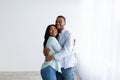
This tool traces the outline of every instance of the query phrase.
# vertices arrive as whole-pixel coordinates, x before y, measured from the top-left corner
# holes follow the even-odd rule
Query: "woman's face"
[[[51,26],[49,32],[51,36],[56,37],[56,36],[58,33],[58,32],[55,26]]]

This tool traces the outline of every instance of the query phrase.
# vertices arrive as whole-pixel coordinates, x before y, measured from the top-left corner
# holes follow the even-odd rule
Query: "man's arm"
[[[48,56],[50,51],[50,49],[46,47],[43,49],[43,52],[44,56]]]
[[[71,54],[71,53],[73,49],[74,43],[73,44],[74,40],[72,34],[68,33],[66,36],[66,40],[65,40],[63,48],[57,53],[54,55],[54,58],[58,61],[59,61],[63,58]]]
[[[49,56],[45,56],[45,61],[50,61],[55,59],[54,56],[48,55]]]
[[[70,52],[69,51],[70,51],[74,48],[70,48],[72,47],[75,46],[76,42],[76,39],[72,39],[68,38],[69,39],[68,43],[67,41],[64,47],[65,49],[61,50],[59,53],[55,53],[57,54],[55,55],[54,56],[48,55],[46,57],[46,61],[54,60],[54,59],[59,60],[58,61],[66,56],[69,55]],[[57,59],[57,57],[55,59],[55,56],[58,55],[58,58],[60,59]],[[49,50],[47,50],[46,53],[49,54]],[[71,47],[69,46],[70,44],[71,46]],[[63,51],[64,54],[62,54]],[[73,43],[72,44],[72,42],[73,42]],[[65,48],[65,47],[66,47],[67,48]],[[69,50],[66,50],[67,49]],[[67,53],[68,51],[68,54]],[[61,57],[60,58],[60,56],[61,56]]]

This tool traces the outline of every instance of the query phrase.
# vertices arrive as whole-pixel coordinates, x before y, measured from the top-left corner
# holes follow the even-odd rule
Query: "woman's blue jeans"
[[[54,69],[50,66],[47,67],[41,70],[41,76],[43,80],[62,80],[62,78],[61,73],[60,73]]]

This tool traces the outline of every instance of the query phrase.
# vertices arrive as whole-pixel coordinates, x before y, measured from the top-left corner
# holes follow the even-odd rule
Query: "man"
[[[66,21],[65,17],[63,16],[58,16],[56,20],[56,25],[59,32],[58,40],[62,48],[59,52],[52,56],[49,55],[47,58],[47,61],[49,61],[53,59],[58,60],[56,61],[61,61],[61,65],[62,75],[64,80],[74,80],[74,67],[76,63],[76,58],[75,58],[73,49],[74,45],[74,39],[72,35],[69,31],[65,29]],[[50,50],[44,50],[44,53],[47,54],[48,54]],[[59,76],[58,74],[57,76]]]

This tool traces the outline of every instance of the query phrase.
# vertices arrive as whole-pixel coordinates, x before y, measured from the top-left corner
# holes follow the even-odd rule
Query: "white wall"
[[[53,1],[45,0],[0,0],[0,71],[39,71],[44,58],[42,51],[43,50],[42,46],[44,33],[46,28],[49,24],[54,23],[56,18],[58,15],[62,15],[66,17],[67,21],[67,28],[71,30],[74,34],[76,36],[77,42],[76,46],[77,54],[78,52],[77,57],[79,61],[78,67],[79,75],[81,78],[81,80],[118,80],[120,79],[119,75],[120,71],[119,67],[120,65],[119,61],[120,57],[119,53],[120,51],[120,41],[119,34],[120,30],[119,25],[120,16],[119,15],[120,11],[119,7],[120,1],[118,0],[51,0]]]
[[[42,53],[42,46],[44,33],[46,28],[49,24],[54,23],[57,16],[59,15],[63,15],[67,18],[68,26],[75,30],[74,31],[79,27],[78,24],[80,17],[78,16],[80,12],[77,7],[79,6],[79,0],[73,1],[75,0],[68,1],[60,0],[59,1],[53,0],[52,1],[46,0],[0,0],[0,71],[31,71],[31,70],[35,71],[39,71],[39,70],[44,59],[44,57]],[[62,7],[61,5],[62,3]]]

